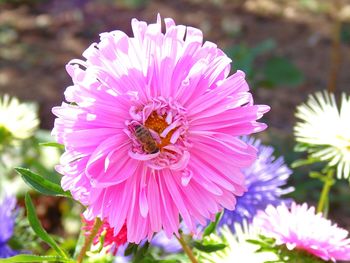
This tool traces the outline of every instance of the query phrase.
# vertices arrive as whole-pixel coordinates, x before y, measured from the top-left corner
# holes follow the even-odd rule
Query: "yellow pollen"
[[[348,152],[349,150],[350,152],[350,138],[347,138],[341,135],[337,135],[337,139],[342,140],[344,143],[345,145],[346,143],[345,148]]]
[[[145,126],[149,129],[151,129],[159,134],[159,135],[169,126],[165,119],[167,115],[159,116],[156,112],[152,112],[150,116],[147,119],[145,123]],[[165,138],[160,137],[161,139],[161,143],[158,144],[158,147],[161,149],[165,146],[169,145],[171,137],[175,130],[171,130],[167,135]]]

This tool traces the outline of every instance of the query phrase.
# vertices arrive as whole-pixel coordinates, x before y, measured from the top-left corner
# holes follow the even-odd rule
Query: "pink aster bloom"
[[[149,25],[136,19],[132,19],[133,38],[120,31],[101,33],[99,43],[93,43],[83,54],[85,60],[74,59],[66,66],[74,84],[65,90],[66,102],[52,110],[57,117],[53,133],[58,142],[65,145],[66,150],[57,169],[63,175],[61,187],[72,192],[73,197],[88,207],[85,215],[89,220],[95,217],[106,218],[117,234],[126,223],[128,241],[138,243],[146,237],[150,240],[154,233],[163,229],[168,237],[178,233],[180,215],[190,231],[194,231],[198,223],[204,225],[224,208],[234,209],[237,196],[242,195],[245,190],[244,177],[240,169],[249,166],[256,158],[256,149],[237,137],[264,130],[267,125],[256,122],[270,107],[261,105],[254,105],[244,73],[239,71],[229,77],[231,60],[212,42],[203,42],[202,32],[195,28],[176,25],[172,19],[165,19],[165,33],[162,33],[160,16],[157,22]]]
[[[104,220],[102,225],[98,231],[97,235],[94,237],[93,242],[94,246],[100,242],[100,238],[103,234],[104,238],[104,241],[103,246],[107,248],[107,251],[112,253],[114,256],[118,252],[118,248],[123,245],[127,242],[127,233],[126,226],[124,225],[117,235],[114,233],[114,229],[110,226],[108,222]],[[84,224],[85,235],[87,236],[91,234],[91,231],[94,225],[95,220],[86,220],[82,215],[82,220]]]
[[[335,224],[323,217],[321,213],[315,214],[315,207],[308,207],[306,203],[299,205],[293,202],[290,209],[284,204],[277,207],[270,205],[263,211],[259,211],[254,220],[254,224],[262,229],[262,234],[269,237],[276,239],[276,244],[279,245],[285,244],[289,250],[297,249],[305,251],[323,260],[330,260],[334,262],[337,260],[350,260],[350,238],[348,238],[348,231],[339,227]]]

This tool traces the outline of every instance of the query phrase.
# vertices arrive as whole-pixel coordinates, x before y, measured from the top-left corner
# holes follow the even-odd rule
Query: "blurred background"
[[[130,20],[135,17],[148,22],[155,22],[157,13],[164,17],[173,17],[177,24],[189,25],[202,29],[205,39],[216,43],[233,59],[233,71],[240,69],[244,70],[257,103],[270,105],[272,109],[263,120],[269,124],[269,129],[260,135],[265,143],[275,146],[278,154],[283,155],[289,164],[301,156],[293,151],[294,144],[293,131],[295,106],[306,100],[309,94],[318,90],[329,89],[338,95],[343,91],[350,93],[350,0],[344,0],[164,0],[0,0],[0,95],[7,94],[16,96],[23,101],[32,101],[38,103],[41,128],[49,130],[53,127],[54,116],[51,112],[52,107],[61,104],[65,88],[71,84],[71,80],[65,70],[65,63],[74,58],[80,58],[83,51],[93,42],[99,41],[99,33],[119,29],[131,35]],[[340,226],[350,229],[350,195],[348,182],[342,179],[332,190],[330,217],[338,222]],[[306,201],[316,204],[322,185],[316,180],[308,180],[308,168],[298,168],[295,172],[290,183],[297,189],[292,197],[299,201]],[[71,209],[55,198],[40,196],[42,203],[41,216],[45,227],[54,230],[61,224],[59,219],[61,214]]]

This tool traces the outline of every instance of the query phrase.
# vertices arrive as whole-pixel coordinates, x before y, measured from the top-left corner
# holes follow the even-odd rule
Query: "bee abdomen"
[[[151,137],[151,134],[148,129],[140,125],[138,125],[137,127],[136,125],[135,131],[135,135],[141,142],[145,142],[149,141],[150,137],[153,141],[152,135]]]

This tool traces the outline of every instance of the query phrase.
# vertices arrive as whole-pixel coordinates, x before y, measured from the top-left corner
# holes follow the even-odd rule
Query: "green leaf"
[[[32,228],[36,234],[56,251],[58,255],[66,259],[68,258],[68,256],[64,250],[62,250],[52,237],[47,233],[41,225],[36,213],[35,209],[30,196],[29,193],[26,193],[25,198],[25,203],[27,210],[27,217]]]
[[[65,148],[65,146],[61,144],[54,142],[45,142],[43,143],[39,143],[40,146],[47,147],[53,147],[64,150]]]
[[[249,243],[256,245],[261,245],[264,243],[260,240],[250,239],[245,240]]]
[[[226,245],[221,243],[217,244],[205,244],[205,245],[197,241],[194,241],[193,244],[194,247],[199,250],[204,252],[209,253],[224,249],[226,246]]]
[[[271,83],[273,87],[274,86],[283,85],[291,87],[300,85],[304,82],[304,77],[301,71],[293,64],[287,59],[282,57],[274,57],[267,61],[264,70],[264,74],[267,82]]]
[[[312,178],[316,179],[320,179],[322,182],[324,179],[325,175],[324,175],[321,173],[317,171],[310,171],[309,176]]]
[[[96,252],[99,253],[101,252],[104,247],[105,238],[106,236],[106,231],[104,234],[99,237],[99,247]]]
[[[305,152],[310,148],[309,144],[297,142],[295,146],[294,147],[294,151],[299,152]]]
[[[205,229],[203,235],[203,237],[207,236],[214,232],[216,229],[216,228],[222,217],[223,212],[221,212],[216,215],[215,221],[211,222]]]
[[[164,259],[162,260],[157,260],[156,263],[180,263],[182,262],[178,260],[168,259]]]
[[[21,176],[24,181],[30,186],[37,191],[41,193],[46,195],[61,196],[72,198],[69,192],[65,192],[61,187],[61,186],[44,178],[41,176],[25,168],[18,167],[14,169],[21,175]]]
[[[227,49],[226,51],[229,56],[233,61],[233,69],[236,70],[240,69],[245,72],[248,78],[254,80],[256,75],[255,64],[257,58],[262,55],[272,50],[276,47],[276,42],[272,39],[268,39],[259,43],[253,47],[249,47],[243,43],[239,44]]]
[[[263,54],[268,52],[276,48],[276,42],[272,39],[268,39],[263,41],[254,47],[253,47],[251,51],[255,57],[256,56],[263,55]]]
[[[273,239],[262,239],[266,237],[261,238],[260,236],[260,239],[256,240],[257,239],[247,239],[246,241],[249,243],[261,246],[262,247],[274,247],[275,243],[275,240]]]
[[[157,263],[159,262],[164,263],[168,261],[176,263],[188,262],[188,257],[185,253],[177,254],[173,253],[168,255],[162,256],[162,259],[158,259]]]
[[[80,232],[75,248],[74,255],[73,253],[73,258],[77,258],[77,257],[83,246],[85,241],[85,236],[84,231],[80,231]]]
[[[35,255],[21,254],[9,258],[1,259],[0,260],[1,263],[12,263],[31,262],[67,262],[71,263],[75,262],[71,259],[68,259],[56,256],[41,256]]]
[[[291,164],[291,168],[296,169],[294,168],[299,168],[299,167],[313,164],[317,162],[318,162],[320,161],[314,158],[309,157],[308,159],[302,159],[296,160]]]
[[[149,256],[151,255],[147,255],[148,249],[150,245],[150,243],[146,241],[146,243],[140,248],[138,250],[133,260],[134,263],[138,263],[142,261],[140,260],[143,260],[143,262],[147,262],[146,259],[146,255]]]
[[[227,48],[227,52],[230,57],[233,61],[234,68],[235,70],[239,69],[243,70],[246,74],[248,76],[252,76],[253,72],[253,64],[255,57],[255,56],[251,51],[251,49],[244,44],[240,44],[228,49]]]
[[[134,243],[129,243],[126,249],[125,248],[124,256],[129,256],[136,253],[137,249],[138,249],[138,245]]]
[[[145,255],[141,257],[136,260],[132,261],[135,263],[158,263],[158,259],[157,261],[151,254],[146,254],[148,255]]]

